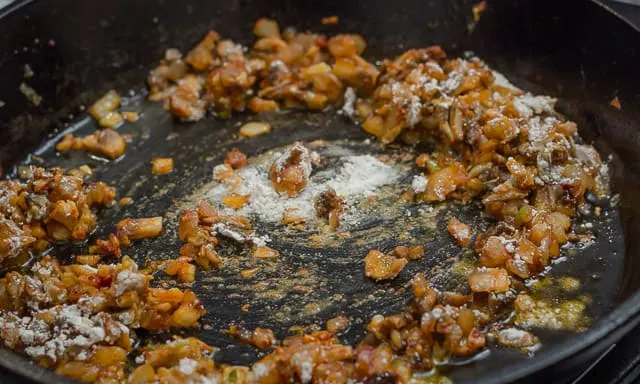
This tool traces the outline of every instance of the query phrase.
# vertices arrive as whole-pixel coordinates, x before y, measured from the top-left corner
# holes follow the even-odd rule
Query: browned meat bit
[[[169,261],[164,269],[165,273],[170,276],[177,276],[179,280],[189,283],[195,281],[195,273],[196,269],[195,265],[191,264],[191,259],[187,257],[179,257],[178,259]]]
[[[255,24],[253,29],[253,33],[257,36],[262,38],[267,37],[280,37],[280,30],[277,22],[271,19],[263,18],[257,20]]]
[[[205,97],[218,112],[223,117],[228,116],[234,111],[241,111],[245,109],[247,95],[247,91],[251,89],[256,81],[256,76],[253,75],[253,70],[243,55],[243,48],[228,40],[221,42],[217,47],[218,52],[226,61],[224,66],[215,68],[208,74],[205,85],[206,89]]]
[[[328,220],[330,228],[335,229],[340,226],[340,221],[339,217],[342,212],[345,203],[343,198],[337,195],[334,189],[329,186],[326,190],[321,192],[314,200],[314,206],[318,217]]]
[[[118,202],[119,202],[119,204],[124,206],[129,205],[133,203],[133,199],[130,197],[122,197],[124,198],[120,198]]]
[[[0,219],[0,263],[9,258],[13,258],[18,256],[23,252],[30,247],[30,245],[36,241],[35,237],[28,235],[28,233],[19,228],[12,220]]]
[[[443,201],[459,187],[465,184],[468,178],[467,173],[463,166],[459,163],[454,163],[441,169],[439,169],[429,175],[425,191],[422,199],[426,202],[439,201]]]
[[[88,113],[94,117],[102,127],[112,128],[120,124],[123,120],[122,116],[117,112],[117,108],[120,106],[121,100],[119,95],[115,90],[111,90],[98,100],[88,109]]]
[[[412,282],[415,298],[405,312],[385,317],[378,315],[371,320],[367,327],[369,334],[356,348],[340,344],[334,335],[348,327],[348,320],[340,316],[330,321],[328,325],[333,331],[321,331],[285,339],[280,346],[249,367],[218,367],[206,354],[212,350],[196,339],[181,339],[147,348],[143,354],[145,363],[131,374],[130,379],[160,380],[162,374],[183,369],[180,378],[198,381],[205,375],[210,380],[226,383],[231,375],[236,383],[251,380],[262,383],[299,382],[313,382],[344,383],[351,380],[360,382],[375,378],[388,377],[399,383],[409,383],[415,372],[425,372],[433,368],[435,360],[441,360],[453,356],[469,356],[485,346],[486,340],[479,330],[485,324],[465,302],[456,307],[439,303],[437,293],[422,276],[418,275]],[[272,331],[264,329],[248,330],[233,324],[229,329],[229,333],[243,342],[262,348],[272,347],[275,342]]]
[[[200,99],[200,92],[202,88],[201,80],[194,76],[186,76],[178,82],[178,85],[175,91],[167,98],[166,107],[172,112],[174,116],[186,121],[196,121],[204,117],[206,104],[203,100]]]
[[[238,340],[243,343],[252,345],[260,349],[265,349],[270,348],[275,345],[276,341],[275,335],[273,333],[270,329],[260,328],[250,331],[239,325],[230,325],[229,333]]]
[[[357,92],[368,95],[373,92],[379,72],[377,68],[360,56],[367,45],[360,35],[338,35],[327,41],[327,37],[306,32],[298,33],[289,27],[282,35],[279,26],[274,20],[260,19],[255,23],[254,32],[258,38],[249,54],[246,49],[229,40],[221,40],[216,33],[212,32],[190,52],[185,60],[190,66],[185,66],[179,55],[167,56],[148,78],[151,99],[158,100],[173,96],[178,91],[175,85],[183,78],[194,75],[206,79],[204,91],[184,101],[185,97],[176,97],[173,101],[180,105],[169,106],[169,110],[179,116],[190,115],[189,107],[197,102],[197,110],[204,106],[214,108],[219,116],[228,116],[231,112],[242,111],[246,107],[255,112],[263,112],[302,106],[310,109],[321,110],[328,106],[341,103],[346,85],[353,87]],[[337,17],[325,19],[325,22],[337,22]]]
[[[140,218],[136,219],[130,218],[123,219],[116,224],[116,234],[121,244],[126,245],[130,245],[130,240],[134,240],[157,237],[161,234],[163,227],[163,221],[162,217],[152,217],[150,218]]]
[[[451,218],[448,223],[447,227],[449,232],[454,238],[459,245],[464,246],[471,242],[471,230],[468,225],[461,222],[456,218]]]
[[[397,257],[383,253],[377,250],[371,250],[364,260],[365,264],[365,275],[370,278],[378,281],[383,280],[393,279],[403,270],[407,263],[407,259]]]
[[[153,158],[151,164],[152,162],[152,172],[155,174],[165,174],[170,173],[173,169],[174,163],[173,158]]]
[[[195,48],[190,51],[184,61],[191,66],[195,71],[200,72],[210,69],[214,66],[215,62],[213,51],[217,42],[220,40],[220,36],[214,31],[210,31],[200,43]]]
[[[610,102],[610,106],[618,110],[622,110],[622,106],[620,101],[618,97],[616,95]]]
[[[125,112],[121,112],[121,117],[122,115],[123,119],[129,122],[135,122],[139,120],[140,116],[141,115],[137,112],[127,111],[123,111]]]
[[[232,367],[221,368],[212,360],[208,358],[216,349],[193,337],[187,338],[177,338],[166,343],[157,343],[144,348],[140,357],[145,362],[131,373],[128,378],[128,383],[134,384],[156,383],[185,382],[203,382],[207,380],[224,383],[222,372],[215,372],[223,369],[230,375],[229,371],[233,371],[236,379],[245,377],[240,374]],[[241,384],[242,381],[235,381]]]
[[[298,209],[294,208],[288,208],[283,211],[283,223],[290,226],[302,226],[306,221],[304,218],[300,217],[298,213]]]
[[[247,156],[237,148],[234,147],[231,151],[227,153],[224,163],[231,167],[232,169],[236,169],[244,167],[247,163]]]
[[[295,197],[306,187],[312,168],[311,161],[311,157],[308,149],[300,143],[295,143],[276,159],[270,168],[269,172],[272,185],[276,191],[282,194],[286,194],[290,197]]]
[[[246,137],[254,137],[260,135],[266,134],[270,132],[272,127],[269,123],[260,121],[254,122],[249,122],[243,125],[239,130],[239,134]]]
[[[212,235],[211,230],[212,225],[222,220],[222,218],[211,206],[204,202],[200,202],[197,210],[187,210],[179,221],[179,238],[185,243],[180,250],[180,255],[187,257],[193,260],[205,270],[209,270],[212,268],[221,268],[222,261],[214,247],[218,244],[218,239]]]
[[[283,346],[254,364],[251,372],[254,379],[259,383],[304,382],[326,382],[345,383],[354,373],[353,359],[355,358],[353,347],[339,344],[332,334],[328,332],[315,332],[308,335],[292,337],[287,339]]]
[[[251,227],[247,219],[239,216],[227,216],[219,215],[215,209],[205,202],[200,202],[196,210],[187,210],[179,220],[178,236],[184,243],[180,250],[180,257],[168,263],[164,271],[171,275],[177,275],[182,281],[193,281],[195,271],[194,262],[204,269],[221,268],[223,261],[215,249],[219,242],[218,238],[214,234],[214,228],[233,228],[243,231],[249,231]],[[277,251],[264,247],[265,257],[277,257]]]
[[[94,265],[98,264],[99,261],[100,263],[101,257],[98,255],[79,255],[77,256],[76,257],[76,262],[79,264],[90,265]]]
[[[64,136],[63,140],[56,145],[56,149],[61,152],[65,152],[71,150],[86,150],[92,153],[107,157],[111,159],[115,159],[123,155],[126,149],[126,140],[117,132],[107,127],[107,129],[95,131],[93,134],[80,138],[76,138],[70,134]]]
[[[115,234],[111,233],[107,240],[97,239],[94,245],[89,246],[89,251],[91,254],[106,255],[114,255],[119,258],[122,255],[120,247],[120,242],[118,238]]]
[[[204,313],[203,307],[192,292],[175,289],[167,290],[148,287],[151,276],[138,270],[134,261],[126,257],[118,264],[100,265],[96,268],[80,264],[64,265],[46,256],[33,266],[29,277],[12,271],[0,280],[0,316],[4,345],[13,350],[29,355],[38,363],[69,377],[99,382],[121,382],[125,377],[127,354],[132,350],[134,341],[131,337],[135,329],[165,330],[171,327],[193,327]],[[40,336],[28,339],[19,335],[36,331]],[[59,340],[70,340],[63,347]]]
[[[82,144],[83,148],[90,152],[98,154],[113,159],[115,159],[123,155],[126,149],[126,140],[118,133],[111,129],[99,130],[93,134],[82,139]]]
[[[40,252],[48,247],[51,241],[84,240],[95,227],[95,217],[91,208],[109,204],[115,196],[115,190],[102,183],[87,183],[80,177],[65,175],[58,169],[46,169],[30,166],[20,167],[19,173],[22,180],[12,180],[0,181],[0,199],[4,202],[0,207],[0,259],[23,255],[27,251]]]
[[[505,347],[514,348],[524,348],[533,346],[538,343],[537,339],[532,333],[518,329],[514,328],[506,328],[498,332],[497,337],[498,344]]]
[[[234,193],[222,197],[222,202],[227,206],[234,209],[239,209],[245,205],[248,201],[249,197],[248,195],[241,195]]]
[[[180,52],[174,49],[168,49],[165,54],[165,58],[161,61],[160,65],[151,71],[147,79],[150,90],[149,98],[153,100],[162,100],[172,93],[167,91],[173,91],[176,83],[188,73],[188,66],[182,59]]]
[[[510,279],[507,271],[502,268],[487,268],[483,267],[475,270],[469,277],[469,282],[472,292],[504,292],[509,290],[510,286]]]
[[[335,334],[343,332],[350,326],[350,322],[348,318],[344,316],[337,316],[332,318],[327,321],[326,329],[330,332]]]
[[[333,25],[338,24],[339,20],[339,17],[334,15],[335,16],[331,16],[325,17],[321,19],[321,23],[324,25]]]
[[[258,246],[254,249],[253,254],[253,256],[260,259],[268,259],[277,258],[279,255],[279,251],[276,250],[272,248],[265,246]]]
[[[275,101],[266,99],[259,97],[252,97],[248,102],[247,106],[249,110],[255,113],[278,111],[280,108],[279,104]]]
[[[491,236],[485,240],[487,241],[481,240],[480,243],[484,242],[479,252],[479,261],[482,266],[491,267],[496,267],[503,266],[510,257],[510,253],[508,247],[512,252],[514,251],[512,241],[499,236]]]
[[[424,256],[424,246],[397,246],[392,252],[395,256],[403,258],[410,260],[418,260]]]

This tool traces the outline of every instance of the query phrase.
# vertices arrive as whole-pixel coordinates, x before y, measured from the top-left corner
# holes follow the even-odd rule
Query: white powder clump
[[[402,169],[383,163],[372,155],[347,155],[339,157],[340,163],[333,168],[319,171],[310,177],[306,186],[296,197],[281,195],[273,188],[269,175],[269,168],[275,159],[280,157],[281,153],[275,153],[258,164],[241,168],[236,172],[241,182],[232,191],[249,197],[247,202],[242,208],[235,210],[220,204],[221,198],[231,193],[231,186],[221,183],[216,184],[207,194],[207,198],[220,208],[221,213],[249,216],[256,216],[267,222],[281,222],[285,211],[291,210],[296,212],[296,216],[308,221],[315,219],[314,200],[316,196],[330,187],[350,205],[355,204],[360,198],[375,195],[381,187],[395,183],[404,173]],[[343,218],[355,212],[353,208],[350,212],[345,212]],[[260,240],[253,238],[254,243]],[[247,241],[243,236],[242,241]]]
[[[498,86],[509,89],[519,91],[520,89],[515,86],[501,73],[494,70],[492,72],[494,76],[494,81],[493,85]]]
[[[370,155],[361,155],[357,156],[347,156],[337,175],[325,184],[331,187],[335,190],[337,194],[346,198],[357,196],[371,196],[375,194],[377,187],[395,182],[400,175],[398,170],[391,166],[383,163],[376,158]],[[320,190],[327,190],[324,186]]]
[[[195,360],[187,358],[183,358],[179,360],[179,368],[178,368],[181,373],[187,376],[192,375],[195,371],[198,363]]]
[[[211,231],[213,235],[219,235],[227,237],[239,243],[252,243],[258,246],[265,246],[267,242],[272,241],[268,235],[257,236],[254,232],[243,233],[237,230],[230,228],[227,224],[223,223],[217,223],[212,227]]]
[[[288,71],[288,68],[284,62],[280,60],[275,60],[270,63],[270,69],[272,69],[280,71]]]
[[[301,382],[303,383],[307,383],[311,382],[314,365],[308,351],[304,350],[294,354],[291,359],[293,365],[299,373]]]
[[[411,187],[415,193],[421,193],[425,191],[428,180],[424,175],[415,175],[412,180]]]
[[[395,105],[404,109],[406,116],[406,120],[407,126],[412,127],[416,125],[421,119],[421,114],[423,106],[421,102],[420,97],[412,93],[410,89],[395,81],[391,86],[392,96],[392,101]]]
[[[528,118],[534,115],[545,113],[554,114],[554,106],[557,99],[546,96],[535,96],[529,93],[525,94],[525,95],[514,97],[513,101],[513,105],[519,113],[521,117]]]
[[[127,291],[132,290],[137,290],[143,288],[146,281],[145,276],[139,273],[132,271],[128,270],[124,270],[119,272],[117,276],[114,285],[116,298],[120,296]]]
[[[252,373],[253,373],[255,379],[259,379],[258,380],[264,376],[268,373],[268,370],[265,364],[260,362],[258,362],[253,365],[252,369]]]
[[[549,133],[558,121],[555,117],[550,117],[542,118],[538,116],[528,119],[528,138],[533,147],[540,150],[549,136]]]
[[[110,318],[108,314],[102,312],[94,315],[89,311],[76,305],[59,305],[49,309],[38,311],[32,316],[18,317],[14,314],[6,313],[0,317],[0,327],[4,329],[12,329],[16,331],[24,348],[24,352],[32,358],[41,358],[46,357],[56,362],[65,355],[76,356],[80,359],[86,356],[86,350],[94,344],[116,340],[124,333],[128,335],[129,329],[122,324]],[[50,324],[36,318],[36,317],[55,318]],[[109,334],[104,330],[109,329]]]
[[[353,118],[355,114],[355,110],[356,94],[352,87],[348,87],[345,91],[344,96],[344,103],[341,111],[344,115],[348,117]]]
[[[456,90],[461,84],[463,79],[463,75],[467,68],[468,64],[467,60],[461,60],[461,62],[458,69],[452,71],[447,74],[447,79],[441,82],[440,86],[443,92],[449,94]]]
[[[516,343],[518,342],[529,335],[529,333],[525,331],[514,328],[506,328],[508,329],[504,329],[499,332],[501,338],[510,342]]]

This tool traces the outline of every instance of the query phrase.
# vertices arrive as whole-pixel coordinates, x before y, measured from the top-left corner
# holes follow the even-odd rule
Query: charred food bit
[[[340,221],[339,217],[343,209],[345,203],[343,198],[337,195],[334,189],[330,187],[320,193],[314,200],[314,206],[318,217],[324,219],[328,220],[331,229],[337,229],[340,225]]]

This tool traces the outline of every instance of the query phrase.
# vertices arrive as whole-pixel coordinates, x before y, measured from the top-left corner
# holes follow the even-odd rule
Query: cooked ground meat
[[[243,343],[252,345],[260,349],[266,349],[275,345],[276,341],[275,335],[273,333],[270,329],[261,328],[257,328],[252,331],[246,329],[239,325],[232,325],[229,329],[229,333],[235,338]]]
[[[496,222],[487,232],[477,234],[474,246],[478,261],[469,275],[466,292],[436,292],[420,274],[411,281],[415,297],[405,311],[390,316],[374,315],[367,327],[368,335],[355,347],[341,344],[334,335],[349,326],[346,317],[329,320],[327,330],[289,338],[251,367],[217,365],[209,356],[214,349],[193,337],[142,348],[137,367],[127,378],[128,356],[135,344],[134,329],[160,330],[195,326],[205,310],[192,291],[148,287],[151,276],[125,256],[118,265],[99,264],[103,255],[122,256],[121,247],[132,240],[157,236],[162,232],[162,218],[126,219],[117,224],[115,233],[89,247],[89,254],[76,256],[78,263],[64,266],[46,256],[36,263],[28,275],[10,271],[0,281],[0,333],[5,345],[66,376],[84,381],[145,383],[150,382],[339,382],[377,380],[409,383],[414,372],[427,372],[449,356],[470,356],[485,347],[487,325],[496,320],[496,308],[512,306],[515,318],[497,328],[497,342],[504,347],[527,348],[538,342],[526,327],[575,328],[583,326],[584,302],[557,304],[533,300],[522,281],[537,275],[560,255],[560,247],[576,235],[570,232],[572,220],[587,190],[604,197],[608,188],[598,153],[590,146],[576,143],[577,125],[554,112],[555,99],[529,94],[497,81],[493,71],[479,59],[450,59],[439,46],[411,50],[375,66],[361,57],[367,42],[357,34],[327,36],[281,28],[274,20],[259,19],[253,29],[258,39],[250,50],[211,32],[186,55],[172,48],[148,77],[151,100],[163,100],[170,114],[187,121],[202,119],[209,108],[221,117],[247,109],[255,113],[302,107],[313,111],[342,105],[342,113],[362,123],[362,128],[385,145],[396,141],[415,145],[427,137],[436,144],[436,151],[415,158],[419,171],[407,196],[422,204],[445,201],[478,199]],[[30,167],[21,169],[21,180],[0,181],[0,262],[43,251],[54,242],[86,239],[96,226],[93,208],[110,204],[116,191],[102,183],[85,183],[82,170],[66,175],[61,171]],[[238,236],[248,242],[251,224],[245,217],[221,215],[204,202],[196,210],[187,210],[179,221],[180,255],[162,265],[166,273],[185,282],[195,281],[196,264],[206,270],[222,267],[218,235]],[[105,129],[79,139],[67,134],[57,146],[59,152],[80,148],[114,160],[125,152],[127,142],[112,128],[123,122],[118,94],[111,90],[88,110]],[[312,169],[309,149],[296,142],[272,164],[269,174],[273,189],[289,197],[297,196],[307,184]],[[365,258],[365,275],[376,281],[396,278],[409,261],[424,256],[422,246],[397,246],[390,255],[373,249]],[[340,199],[331,189],[320,194],[315,205],[319,217],[327,218],[333,228],[339,227]],[[246,156],[234,148],[215,172],[216,179],[232,185],[239,178],[234,170],[247,164]],[[231,333],[263,349],[275,345],[273,332],[259,328],[251,332],[236,328]],[[454,218],[447,225],[458,245],[470,244],[471,229]],[[240,129],[240,135],[251,137],[271,131],[271,124],[251,121]],[[278,250],[254,243],[253,257],[278,258]],[[246,203],[246,196],[229,194],[222,203],[237,210]],[[166,159],[156,159],[153,172],[165,173],[172,168]],[[242,271],[248,279],[258,271],[254,269]],[[300,224],[289,214],[284,221]]]
[[[364,260],[365,266],[365,275],[374,280],[386,280],[395,278],[404,268],[407,263],[407,259],[394,257],[396,256],[386,254],[377,250],[371,250]]]
[[[165,174],[169,173],[173,170],[174,164],[173,158],[153,158],[152,161],[152,172],[155,174]]]
[[[92,183],[75,176],[66,175],[59,169],[47,169],[31,166],[21,168],[21,179],[0,181],[0,254],[0,262],[6,259],[18,257],[29,251],[39,252],[45,249],[53,242],[85,240],[97,225],[93,209],[110,203],[115,198],[115,190],[102,182]]]
[[[471,242],[471,230],[469,226],[461,222],[455,218],[451,218],[448,223],[447,229],[454,238],[459,245],[464,246]]]
[[[231,152],[228,152],[224,163],[228,165],[233,169],[237,169],[247,165],[247,156],[237,148],[234,147]]]
[[[270,168],[269,173],[272,184],[275,190],[290,197],[295,197],[304,189],[307,184],[312,169],[310,151],[300,143],[296,143],[290,147],[279,157],[274,162]]]
[[[116,131],[107,127],[108,129],[98,130],[88,136],[77,138],[70,134],[64,136],[63,140],[56,145],[56,149],[60,152],[65,152],[71,150],[85,150],[92,153],[112,159],[116,159],[124,154],[126,150],[126,140]]]

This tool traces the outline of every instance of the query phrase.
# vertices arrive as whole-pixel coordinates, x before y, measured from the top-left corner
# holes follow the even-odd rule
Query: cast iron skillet
[[[21,2],[0,20],[0,98],[5,104],[0,110],[0,163],[8,176],[17,164],[35,161],[26,154],[36,152],[47,165],[69,166],[93,160],[76,156],[57,157],[51,148],[62,130],[91,131],[93,124],[79,113],[79,105],[87,105],[111,87],[123,92],[144,89],[143,78],[168,46],[187,50],[210,28],[241,42],[250,43],[250,27],[256,18],[266,16],[279,20],[281,24],[323,31],[319,23],[321,16],[340,15],[340,27],[324,28],[327,32],[351,31],[363,34],[369,42],[369,58],[394,55],[408,48],[441,43],[452,55],[471,50],[526,89],[558,96],[560,110],[579,124],[581,135],[611,159],[614,190],[623,196],[618,210],[604,207],[609,216],[595,226],[600,242],[554,268],[554,273],[578,276],[593,300],[588,313],[595,319],[592,327],[582,334],[542,333],[544,348],[531,359],[512,351],[496,350],[480,361],[468,362],[450,373],[455,382],[510,382],[527,378],[532,381],[552,371],[558,378],[602,352],[640,322],[640,270],[638,190],[640,171],[640,139],[637,132],[640,108],[640,33],[596,2],[575,1],[489,1],[488,9],[470,34],[471,1],[374,0],[364,3],[331,0],[319,1],[128,1],[90,2],[63,0],[52,2]],[[240,143],[234,135],[237,123],[250,118],[242,115],[229,121],[206,120],[192,125],[176,124],[155,106],[133,100],[131,106],[147,112],[139,123],[122,128],[136,136],[126,156],[116,164],[97,165],[95,177],[119,186],[119,193],[133,196],[137,204],[127,210],[113,209],[102,214],[100,223],[112,223],[125,215],[147,216],[172,210],[171,199],[183,197],[210,177],[212,167],[235,145],[251,155],[295,140],[365,138],[358,128],[335,115],[293,114],[266,118],[275,120],[276,129],[271,135]],[[338,251],[328,250],[304,262],[315,267],[321,282],[310,297],[287,296],[277,304],[256,302],[255,310],[243,316],[237,309],[243,298],[228,276],[214,286],[202,283],[193,287],[202,297],[209,312],[203,321],[214,326],[214,331],[195,334],[206,341],[224,347],[218,358],[229,363],[247,363],[258,356],[249,348],[238,347],[217,330],[238,319],[249,327],[271,322],[270,313],[342,292],[347,300],[303,320],[309,323],[320,323],[340,311],[366,319],[374,312],[389,313],[402,308],[408,296],[391,294],[416,271],[427,271],[457,250],[442,235],[425,245],[434,256],[412,267],[392,283],[380,288],[362,279],[359,260],[338,266],[331,262]],[[0,348],[0,365],[24,377],[39,382],[67,382],[58,376]],[[132,256],[140,262],[148,255],[171,258],[179,245],[170,230],[162,239],[138,243]],[[149,176],[148,160],[169,153],[176,157],[177,169],[168,179]],[[40,107],[31,106],[17,90],[23,80],[44,96]],[[381,300],[364,305],[349,306],[349,297],[375,289]],[[352,342],[362,335],[362,327],[355,326],[345,338]],[[617,95],[624,108],[620,112],[607,105]],[[24,80],[23,65],[28,63],[36,75]],[[339,253],[357,254],[357,247],[347,244]],[[286,255],[307,250],[283,245]],[[112,228],[108,224],[99,228],[95,236],[102,236]],[[473,216],[475,212],[453,208],[457,214]],[[60,258],[75,250],[71,247],[58,251]],[[439,217],[436,230],[442,230],[443,219]],[[177,135],[177,140],[165,140],[168,135]],[[378,245],[391,247],[391,240]]]

